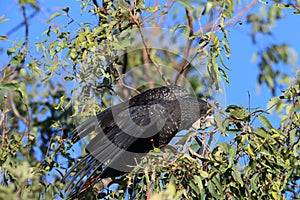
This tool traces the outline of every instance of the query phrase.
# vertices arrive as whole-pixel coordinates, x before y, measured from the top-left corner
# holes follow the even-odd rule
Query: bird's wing
[[[127,102],[123,102],[123,103],[117,105],[109,108],[103,111],[99,114],[95,116],[90,118],[76,127],[73,132],[71,141],[75,143],[92,132],[98,127],[100,127],[104,129],[113,125],[114,121],[114,113],[122,112],[124,110],[128,108],[128,104]]]
[[[148,138],[158,133],[163,126],[166,119],[166,112],[164,107],[159,104],[148,106],[138,106],[132,107],[123,111],[116,116],[113,126],[112,126],[104,131],[99,127],[96,128],[97,136],[88,144],[87,149],[89,153],[102,160],[107,160],[115,156],[112,153],[113,150],[118,149],[118,151],[122,149],[127,150],[129,146],[133,144],[137,139],[144,138]]]
[[[95,124],[97,124],[95,131],[97,135],[86,147],[88,154],[78,163],[69,170],[65,177],[69,175],[73,171],[80,166],[82,166],[80,170],[76,172],[71,182],[77,181],[73,188],[78,186],[82,189],[86,183],[90,180],[91,177],[95,177],[95,174],[100,174],[99,176],[101,179],[101,170],[104,169],[103,165],[110,166],[110,164],[126,154],[126,150],[136,141],[140,138],[145,138],[150,137],[157,133],[163,125],[166,119],[165,108],[159,104],[155,104],[150,106],[135,106],[121,112],[115,117],[113,122],[110,127],[106,127],[104,132],[99,122],[97,123],[93,119],[85,124],[86,126],[92,124],[95,128]],[[80,131],[91,131],[91,127],[85,128],[81,128]],[[89,176],[83,182],[85,175]]]
[[[127,110],[125,109],[145,106],[153,105],[155,106],[162,101],[172,101],[177,100],[180,98],[188,96],[188,91],[184,88],[180,86],[175,85],[171,85],[158,88],[150,89],[142,93],[137,95],[126,101],[105,110],[96,116],[92,117],[78,126],[76,128],[73,132],[72,137],[73,144],[90,133],[95,130],[95,127],[101,127],[103,130],[107,127],[111,127],[115,121],[114,116],[118,116],[116,115],[117,114]],[[120,114],[126,117],[127,113],[123,114]]]

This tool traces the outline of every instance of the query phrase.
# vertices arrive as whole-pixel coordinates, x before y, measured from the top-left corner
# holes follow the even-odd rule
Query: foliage
[[[230,42],[230,30],[236,26],[251,28],[251,39],[254,45],[258,43],[258,36],[271,35],[274,24],[279,20],[284,18],[284,9],[292,9],[296,15],[300,12],[299,1],[287,4],[282,1],[235,1],[229,0],[201,1],[169,0],[165,5],[158,1],[102,1],[80,1],[81,13],[89,16],[82,21],[71,16],[72,7],[65,7],[61,11],[52,13],[46,22],[50,25],[42,34],[42,40],[30,44],[28,29],[31,29],[28,19],[41,11],[41,6],[35,0],[19,1],[20,10],[23,12],[25,33],[24,41],[19,41],[6,50],[7,63],[1,66],[0,93],[0,118],[1,142],[0,153],[1,175],[0,199],[51,199],[65,196],[62,189],[66,186],[61,181],[61,177],[77,158],[68,138],[74,128],[74,120],[82,121],[86,117],[101,111],[116,101],[115,91],[111,88],[116,86],[120,87],[119,97],[123,99],[151,87],[173,83],[189,86],[195,93],[205,97],[212,96],[213,91],[222,91],[220,83],[222,79],[230,83],[227,73],[231,68],[227,61],[231,57]],[[217,143],[210,152],[205,151],[205,142],[193,131],[182,138],[173,148],[161,150],[155,149],[128,175],[115,178],[107,189],[99,190],[101,183],[84,196],[89,199],[98,197],[120,199],[127,197],[134,199],[283,199],[300,198],[300,165],[299,161],[300,139],[300,71],[294,78],[283,70],[279,70],[279,65],[296,67],[296,54],[288,44],[273,44],[259,48],[255,55],[258,68],[258,86],[266,84],[274,96],[268,104],[266,110],[261,109],[251,110],[238,105],[229,105],[226,110],[218,109],[216,118],[217,130],[204,130],[209,134],[219,131],[224,137],[230,138],[230,143]],[[278,125],[272,121],[270,112],[276,112],[281,120]],[[0,40],[10,40],[10,35],[0,35]],[[0,15],[0,23],[5,23],[8,19]],[[171,39],[167,44],[163,42],[168,35]],[[177,48],[170,50],[171,44],[178,44]],[[36,14],[30,16],[25,13],[31,10]],[[247,20],[245,26],[241,20],[244,15]],[[134,43],[137,37],[140,44],[136,47]],[[58,25],[62,19],[66,21]]]

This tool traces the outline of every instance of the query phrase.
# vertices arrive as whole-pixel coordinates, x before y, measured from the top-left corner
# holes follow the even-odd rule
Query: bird
[[[90,118],[75,128],[71,137],[72,143],[76,143],[82,138],[95,131],[96,135],[86,146],[86,154],[73,166],[67,172],[64,176],[64,181],[74,173],[66,190],[71,191],[70,200],[85,193],[86,190],[104,178],[121,176],[131,171],[133,165],[150,151],[156,148],[161,148],[166,146],[179,131],[188,129],[192,127],[194,123],[200,120],[203,122],[208,119],[211,121],[213,113],[211,105],[206,101],[191,95],[184,87],[176,85],[168,85],[159,87],[145,91],[123,102],[113,106]]]

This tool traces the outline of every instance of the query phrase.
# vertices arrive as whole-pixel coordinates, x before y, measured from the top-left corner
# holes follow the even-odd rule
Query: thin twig
[[[7,77],[10,77],[10,75],[6,75],[6,68],[7,70],[9,66],[10,68],[10,64],[6,64],[0,71],[1,75],[3,72],[3,75],[0,81],[0,83],[4,81]],[[11,71],[10,74],[13,74],[14,71]]]
[[[283,132],[286,133],[287,133],[288,129],[289,124],[290,125],[292,118],[292,117],[294,114],[294,112],[290,112],[286,121],[286,123],[283,128]],[[294,100],[293,102],[292,109],[295,108],[296,104],[297,104],[297,100]]]
[[[190,39],[191,35],[192,37],[194,33],[193,23],[193,19],[192,17],[189,9],[185,8],[187,20],[188,20],[189,32],[189,37],[185,46],[183,59],[180,65],[180,72],[176,79],[176,84],[178,85],[182,85],[183,80],[184,76],[184,73],[189,65],[189,62],[187,61],[188,55],[189,57],[191,47],[193,40],[194,39]]]
[[[146,193],[146,200],[151,200],[151,182],[148,182],[146,188],[147,186]]]
[[[131,19],[133,23],[137,26],[140,33],[141,38],[147,54],[149,60],[153,63],[161,78],[162,78],[166,85],[170,85],[169,81],[166,78],[163,73],[161,68],[151,56],[150,53],[148,45],[144,37],[144,35],[142,31],[142,28],[140,24],[136,18],[132,15],[130,11],[129,11],[131,15]]]
[[[150,88],[154,88],[154,84],[151,80],[153,76],[151,75],[150,66],[148,60],[148,55],[146,49],[144,49],[143,52],[143,59],[146,71],[146,73],[145,75],[148,81],[149,87]],[[157,29],[158,28],[160,28],[165,20],[167,15],[163,15],[160,19],[160,21],[156,24],[156,28],[152,29],[150,34],[149,38],[147,38],[148,43],[151,43],[155,38]],[[168,13],[168,12],[174,3],[176,1],[172,0],[170,0],[166,3],[166,7],[165,12]],[[157,12],[155,12],[154,15],[154,19],[157,19]],[[155,1],[155,5],[156,7],[159,3],[159,1],[157,0]],[[157,20],[152,20],[155,21]]]
[[[10,67],[10,64],[8,64],[4,67],[3,72],[1,69],[0,73],[4,72],[3,73],[3,75],[1,80],[0,81],[0,82],[4,82],[6,79],[11,80],[13,80],[16,76],[17,75],[13,72],[15,72],[15,68],[7,68]]]
[[[30,140],[31,125],[31,116],[30,114],[28,105],[24,102],[23,103],[24,107],[25,105],[26,115],[26,119],[28,123],[27,124],[27,138],[29,142]]]
[[[235,16],[226,22],[224,23],[224,27],[234,24],[237,21],[246,15],[246,13],[254,7],[258,2],[258,0],[254,0],[249,4],[241,11]],[[204,27],[200,30],[195,33],[195,35],[197,35],[201,33],[203,33],[207,31],[212,29],[215,25],[216,24],[212,22],[210,23],[209,23]],[[220,28],[216,29],[213,31],[218,31]]]
[[[0,74],[1,73],[7,69],[10,65],[11,64],[7,64],[0,70]]]
[[[28,19],[26,14],[26,10],[24,5],[21,6],[24,20],[25,32],[25,46],[27,49],[28,51],[28,44],[29,32],[29,28]]]
[[[6,137],[9,131],[9,127],[8,129],[6,125],[7,119],[7,114],[9,109],[7,109],[8,105],[7,97],[5,95],[4,100],[2,103],[3,105],[3,109],[0,121],[0,128],[2,129],[2,133],[0,137],[2,137],[2,147],[5,148],[6,148],[7,144],[7,140]]]
[[[192,138],[200,134],[204,137],[208,135],[210,135],[215,133],[220,130],[217,128],[213,129],[212,131],[198,132],[196,131],[190,134],[186,140],[184,145],[183,148],[183,152],[187,152],[189,146],[188,143],[190,142],[191,138]],[[205,142],[204,139],[203,141]]]
[[[287,134],[288,147],[289,146],[290,148],[291,140],[290,131],[289,131],[291,128],[293,121],[292,122],[293,118],[293,117],[295,114],[294,112],[290,112],[286,121],[286,123],[283,128],[283,132]],[[297,99],[293,101],[292,109],[293,108],[294,108],[297,106],[295,105],[299,103]],[[290,127],[288,130],[288,126],[290,125]],[[282,147],[281,145],[280,150]],[[298,140],[299,142],[299,139]]]
[[[15,32],[25,24],[25,20],[22,20],[24,21],[20,23],[11,29],[6,33],[7,36],[10,35]],[[28,21],[34,17],[38,14],[39,10],[35,10],[32,14],[27,17],[27,24],[28,22]]]
[[[147,50],[143,49],[142,58],[143,56],[143,63],[145,67],[145,73],[146,71],[145,75],[149,85],[149,88],[154,88],[154,84],[152,80],[150,80],[154,77],[151,75],[150,66],[148,60],[148,56],[146,51]],[[153,35],[155,35],[154,33]]]
[[[166,9],[165,12],[168,13],[170,9],[175,2],[175,0],[169,0],[166,5]],[[163,15],[160,20],[157,24],[157,27],[161,27],[166,18],[167,15]]]
[[[134,88],[126,84],[123,79],[119,79],[119,83],[124,87],[137,93],[138,94],[142,93],[141,92]],[[115,67],[116,70],[118,74],[118,76],[121,76],[121,74],[118,68],[119,67]]]
[[[12,93],[10,92],[9,91],[8,96],[12,110],[16,117],[20,119],[22,122],[28,126],[31,124],[22,116],[21,115],[17,109],[15,103],[13,99]]]
[[[97,0],[92,0],[92,1],[96,8],[99,8],[99,6],[97,2]]]
[[[49,143],[49,145],[46,151],[45,156],[47,157],[49,153],[50,149],[52,143],[53,137],[51,137]]]
[[[233,24],[241,18],[245,16],[245,14],[255,6],[258,2],[258,0],[254,0],[240,12],[235,16],[229,20],[224,24],[224,26],[228,26],[232,24]]]
[[[139,24],[138,27],[143,43],[145,47],[146,52],[149,60],[153,63],[156,69],[163,80],[166,84],[166,85],[170,85],[169,81],[167,80],[162,71],[161,68],[151,56],[150,53],[149,48],[145,40],[144,36],[142,32],[141,27]]]

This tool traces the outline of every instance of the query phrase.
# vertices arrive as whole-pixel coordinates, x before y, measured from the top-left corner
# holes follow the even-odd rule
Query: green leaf
[[[265,126],[270,129],[274,128],[273,127],[269,121],[265,116],[259,115],[258,114],[258,118],[261,123]]]
[[[258,0],[260,3],[267,5],[268,3],[268,1]]]
[[[74,77],[70,76],[66,76],[65,75],[64,80],[69,81],[75,80],[74,79]]]
[[[208,181],[207,185],[209,193],[214,197],[214,198],[219,199],[219,196],[216,192],[214,185],[211,180],[209,181]]]
[[[233,105],[229,105],[226,109],[226,110],[224,111],[229,112],[230,117],[232,117],[232,118],[244,121],[250,121],[250,115],[249,111],[240,106]]]
[[[289,4],[280,3],[276,3],[275,6],[277,6],[279,8],[288,8],[292,9],[295,7],[293,5]]]
[[[0,35],[0,40],[8,40],[8,37],[6,36]]]
[[[67,13],[69,12],[69,7],[65,7],[67,8],[64,8],[61,10]]]
[[[226,52],[226,57],[229,58],[231,53],[231,51],[228,43],[224,40],[222,40],[222,43],[225,48],[225,49],[227,53]]]
[[[250,157],[255,157],[255,155],[251,148],[251,146],[249,143],[247,146],[248,155],[252,156]]]
[[[200,191],[200,196],[202,197],[205,193],[205,192],[202,182],[201,178],[202,176],[200,172],[201,177],[196,175],[195,177],[194,175],[194,180],[198,187]],[[207,173],[206,171],[205,173]]]
[[[222,133],[225,133],[227,126],[228,128],[228,124],[229,120],[228,119],[224,120],[222,119],[220,114],[217,114],[215,117],[216,124],[219,129]]]
[[[208,178],[209,176],[209,175],[206,171],[200,170],[199,171],[200,176],[204,178]],[[201,183],[202,183],[202,182],[201,181]]]
[[[178,25],[173,26],[170,30],[170,35],[173,35],[175,32],[176,31],[180,29],[186,29],[186,25],[176,24]]]
[[[16,52],[16,49],[12,48],[8,48],[6,52],[8,56],[11,55]]]
[[[149,7],[144,11],[149,12],[156,12],[160,7],[159,3],[158,5],[157,5],[153,7]]]
[[[261,128],[259,128],[255,130],[255,134],[263,138],[266,138],[268,134],[268,133],[265,129]]]
[[[238,182],[243,188],[244,184],[244,183],[241,176],[240,171],[239,173],[235,167],[232,168],[234,174],[234,178],[236,182]]]
[[[269,110],[273,108],[275,106],[280,103],[280,98],[278,97],[273,97],[275,98],[271,98],[268,103],[267,105],[267,109]]]
[[[295,14],[300,14],[300,9],[297,9],[292,12]]]
[[[213,7],[213,3],[210,1],[208,1],[205,6],[205,10],[204,8],[202,15],[204,15],[209,14],[211,10]]]
[[[215,184],[219,192],[219,194],[223,195],[223,188],[221,184],[220,176],[218,174],[216,177],[215,175],[212,179],[212,180]]]
[[[52,14],[46,22],[46,23],[50,23],[53,19],[61,15],[61,13],[60,12],[56,12]]]
[[[226,72],[221,68],[219,68],[219,70],[224,78],[225,78],[226,84],[229,84],[229,79]],[[221,59],[221,56],[220,57]]]
[[[212,82],[214,83],[211,83],[215,86],[216,90],[220,90],[219,83],[221,80],[220,74],[218,69],[219,69],[217,61],[216,62],[216,58],[215,56],[211,56],[209,61],[207,65],[208,72],[210,76]]]
[[[11,63],[9,64],[15,65],[19,65],[23,63],[24,61],[24,55],[22,54],[17,54],[17,55],[12,57],[9,62]]]
[[[189,137],[190,139],[190,136],[196,134],[192,131],[189,132],[185,134],[181,137],[180,138],[176,143],[178,145],[184,145],[186,142]]]
[[[25,92],[26,94],[25,88],[26,90],[25,85],[25,84],[21,82],[21,83],[19,82],[15,82],[17,83],[0,83],[0,90],[12,91],[16,91],[20,92],[21,96],[24,97],[25,97]]]
[[[36,0],[20,0],[20,2],[19,0],[20,4],[29,4],[33,6],[36,6]]]
[[[250,185],[253,191],[254,189],[254,192],[257,192],[259,188],[258,184],[257,183],[258,175],[260,174],[256,173],[255,173],[250,180]]]
[[[200,190],[197,184],[196,185],[194,181],[190,181],[189,184],[189,185],[192,189],[193,190],[195,191],[198,196],[200,194]]]
[[[178,2],[186,8],[190,10],[194,10],[194,9],[191,5],[189,0],[180,0],[176,1]]]
[[[229,146],[230,150],[229,148],[229,160],[228,158],[229,162],[229,166],[227,167],[231,167],[234,163],[233,164],[236,154],[236,150],[237,152],[236,148]]]

